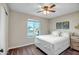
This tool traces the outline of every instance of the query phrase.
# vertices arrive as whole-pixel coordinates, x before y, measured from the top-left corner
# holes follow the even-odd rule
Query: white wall
[[[73,32],[79,32],[79,30],[74,28],[78,23],[79,25],[79,12],[75,12],[70,14],[69,14],[58,17],[54,18],[50,20],[50,32],[53,32],[51,31],[56,30],[56,22],[58,22],[69,21],[70,23],[70,29],[69,27],[68,31]]]
[[[33,43],[34,40],[32,39],[28,39],[26,36],[26,30],[27,32],[25,25],[25,23],[29,18],[37,20],[40,20],[41,24],[41,34],[48,34],[48,20],[34,16],[21,13],[17,12],[11,10],[10,13],[10,17],[9,21],[10,19],[9,24],[9,48],[13,48],[22,46],[27,45]]]

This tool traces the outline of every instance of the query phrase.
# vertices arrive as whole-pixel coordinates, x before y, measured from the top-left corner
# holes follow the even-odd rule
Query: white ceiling
[[[56,4],[55,8],[56,12],[54,13],[50,13],[49,15],[45,15],[42,13],[38,13],[36,12],[40,10],[39,7],[40,4],[38,3],[9,3],[8,5],[10,9],[16,11],[29,14],[41,17],[46,18],[50,18],[48,19],[59,16],[70,13],[74,12],[79,11],[79,4],[77,3],[54,3]]]

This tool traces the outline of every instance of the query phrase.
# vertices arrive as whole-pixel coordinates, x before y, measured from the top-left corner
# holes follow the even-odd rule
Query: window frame
[[[27,35],[26,33],[27,37],[32,38],[33,38],[37,35],[29,36],[28,33],[28,21],[31,22],[39,22],[39,31],[38,29],[39,33],[40,36],[40,27],[41,25],[39,20],[32,19],[28,19],[26,23],[26,28],[27,30],[26,31]]]

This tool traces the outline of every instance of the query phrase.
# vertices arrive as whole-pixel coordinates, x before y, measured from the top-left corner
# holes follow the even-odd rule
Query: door
[[[6,54],[6,49],[7,51],[6,44],[7,46],[6,41],[7,41],[6,38],[7,40],[6,34],[6,29],[7,31],[6,27],[7,27],[6,21],[7,23],[6,19],[7,21],[6,16],[5,10],[3,6],[0,6],[0,54]],[[8,35],[8,34],[7,33],[7,35]]]

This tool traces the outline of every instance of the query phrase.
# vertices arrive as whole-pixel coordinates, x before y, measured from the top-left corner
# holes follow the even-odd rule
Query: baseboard
[[[18,46],[8,48],[8,50],[21,47],[31,45],[35,43],[29,43],[31,44],[27,44]]]

